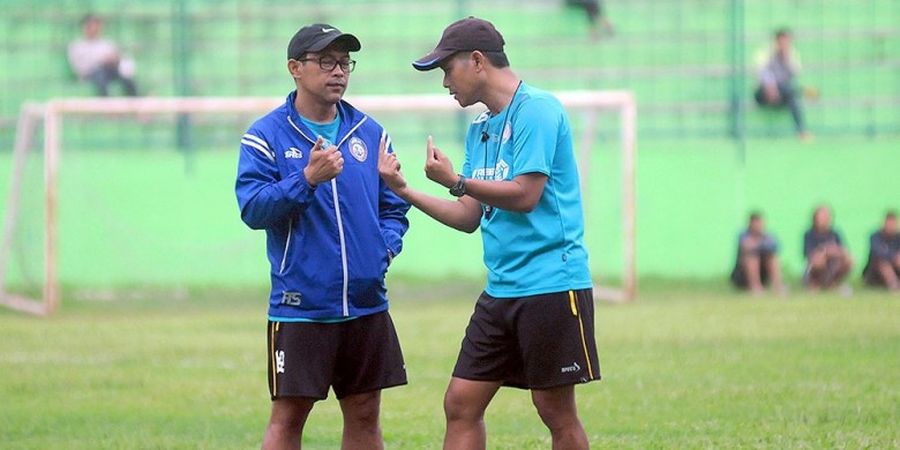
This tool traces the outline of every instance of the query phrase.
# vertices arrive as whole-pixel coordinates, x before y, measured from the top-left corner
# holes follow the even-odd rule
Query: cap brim
[[[441,49],[437,48],[430,53],[418,59],[412,63],[414,68],[420,71],[428,71],[438,67],[443,61],[457,52],[457,50],[449,49]]]
[[[323,50],[334,42],[343,41],[346,45],[346,50],[352,52],[359,51],[361,47],[360,41],[354,35],[347,33],[343,33],[335,36],[326,36],[319,40],[309,47],[307,51],[316,52]]]

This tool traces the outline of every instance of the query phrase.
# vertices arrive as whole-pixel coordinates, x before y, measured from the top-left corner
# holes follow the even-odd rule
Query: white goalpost
[[[113,117],[165,114],[175,115],[235,113],[253,115],[266,113],[284,101],[280,98],[240,97],[228,98],[154,98],[80,98],[56,99],[43,103],[24,104],[17,124],[0,247],[0,305],[36,315],[50,315],[56,311],[61,301],[59,277],[59,175],[67,169],[61,162],[63,151],[62,139],[66,117],[90,116]],[[620,302],[634,300],[637,288],[635,261],[636,234],[635,229],[636,106],[633,93],[624,91],[569,91],[555,93],[574,119],[576,115],[584,124],[584,130],[574,143],[578,154],[582,184],[589,178],[596,139],[599,112],[618,113],[621,160],[621,181],[622,277],[621,286],[616,288],[602,284],[595,287],[595,297]],[[41,133],[43,137],[43,215],[42,222],[43,254],[33,256],[44,260],[41,292],[22,293],[13,291],[8,282],[22,206],[25,165],[29,160],[32,144]],[[380,113],[415,113],[460,111],[459,105],[447,95],[380,95],[376,96],[348,96],[348,102],[377,118]],[[585,205],[592,201],[585,195]],[[589,220],[586,228],[592,228]],[[27,259],[30,255],[18,256]]]

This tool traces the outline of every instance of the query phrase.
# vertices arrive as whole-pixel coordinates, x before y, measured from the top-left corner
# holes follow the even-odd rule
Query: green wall
[[[826,201],[835,208],[837,228],[842,231],[857,262],[865,260],[868,234],[878,226],[885,210],[900,208],[899,141],[823,140],[809,144],[783,139],[751,141],[744,164],[730,141],[641,141],[638,160],[638,268],[641,276],[713,278],[725,276],[733,261],[736,237],[750,208],[764,211],[770,230],[780,239],[786,271],[797,276],[801,270],[801,238],[814,205]],[[98,151],[64,153],[60,184],[61,279],[68,285],[91,287],[115,284],[250,284],[266,282],[264,233],[247,229],[240,221],[232,189],[237,152],[230,150],[197,152],[190,174],[180,153],[150,149],[145,151]],[[414,210],[403,253],[391,268],[391,276],[428,280],[483,277],[480,233],[464,234],[442,226]],[[597,150],[585,193],[587,220],[586,239],[595,276],[603,280],[620,276],[621,242],[618,159],[614,147]],[[16,248],[30,248],[15,264],[25,262],[40,276],[42,216],[40,162],[37,156],[28,170],[21,234],[17,236]],[[395,141],[412,184],[438,195],[447,195],[417,171],[424,159],[424,144],[409,140]],[[461,158],[457,140],[439,137],[438,144],[458,162]],[[0,154],[4,208],[10,162],[8,154]]]

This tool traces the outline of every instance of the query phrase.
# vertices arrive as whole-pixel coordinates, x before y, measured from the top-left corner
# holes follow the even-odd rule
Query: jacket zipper
[[[285,246],[279,274],[283,274],[285,266],[292,235],[292,231],[293,219],[289,220],[289,230]]]
[[[346,239],[343,225],[336,179],[331,180],[333,199],[338,229],[341,253],[343,283],[342,284],[342,313],[344,317],[349,316],[348,285],[349,281],[348,264],[346,248]],[[357,124],[353,126],[339,142],[335,145],[339,148],[361,125],[367,121],[368,117],[364,116]],[[311,139],[299,129],[288,114],[288,120],[292,127],[302,136],[311,143],[315,144],[315,141]]]

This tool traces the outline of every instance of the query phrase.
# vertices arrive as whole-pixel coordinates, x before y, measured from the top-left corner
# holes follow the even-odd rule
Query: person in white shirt
[[[134,79],[134,62],[129,58],[123,57],[117,45],[110,40],[101,37],[103,26],[103,20],[98,16],[90,14],[82,19],[83,38],[71,42],[68,47],[68,60],[72,69],[80,80],[91,82],[96,88],[99,96],[109,96],[109,85],[115,81],[120,82],[125,95],[132,96],[138,95]]]
[[[790,30],[784,28],[776,31],[774,46],[767,51],[759,51],[756,56],[757,74],[759,82],[754,98],[760,106],[775,107],[788,107],[792,115],[797,133],[801,140],[809,140],[813,137],[806,127],[802,105],[800,101],[801,93],[795,85],[794,80],[801,70],[800,58],[793,46],[793,38]]]

